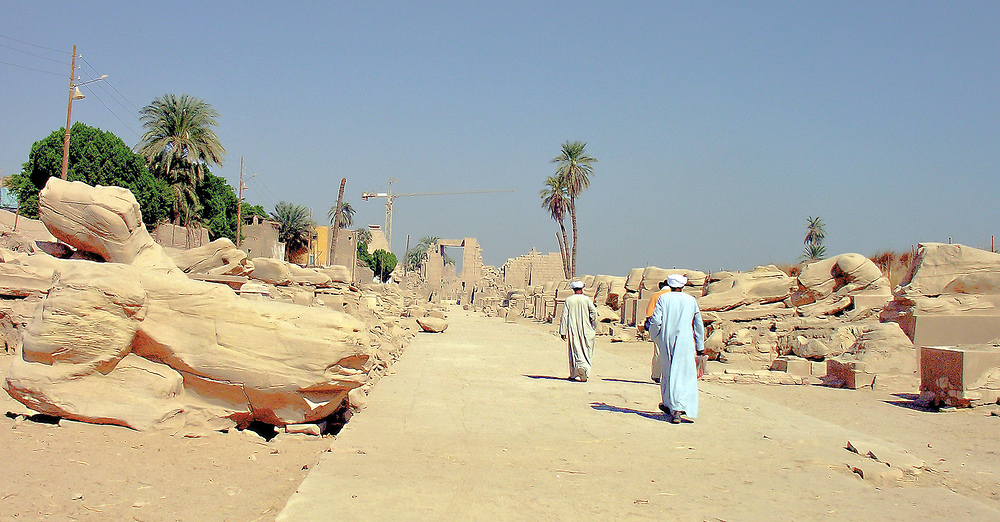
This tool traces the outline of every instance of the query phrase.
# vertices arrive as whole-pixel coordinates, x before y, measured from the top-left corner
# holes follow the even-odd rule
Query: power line
[[[54,49],[23,41],[4,35],[0,34],[0,38],[4,38],[13,41],[26,45],[47,50],[50,51],[63,54],[73,54],[70,52]]]
[[[102,83],[106,83],[123,99],[138,113],[142,111],[126,97],[109,81],[105,80],[106,81]],[[90,67],[95,73],[99,73],[96,67],[89,63],[86,59],[81,56],[81,58],[86,65]],[[129,109],[123,105],[121,106],[128,111]]]
[[[6,48],[18,52],[31,56],[45,60],[61,64],[65,63],[61,60],[59,60],[39,55],[18,49],[14,47],[2,44],[0,44],[0,47]]]
[[[37,69],[32,68],[16,64],[3,61],[0,61],[0,64],[2,64],[19,68],[58,76],[62,76],[65,74],[55,72]]]

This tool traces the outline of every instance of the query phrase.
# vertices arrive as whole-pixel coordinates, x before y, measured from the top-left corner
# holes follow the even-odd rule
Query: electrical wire
[[[32,71],[44,73],[53,75],[58,76],[64,76],[64,73],[60,73],[38,69],[36,69],[16,64],[3,61],[0,61],[0,64],[11,66]]]
[[[18,52],[31,56],[45,60],[61,64],[65,63],[61,60],[59,60],[39,55],[18,49],[14,47],[2,44],[0,44],[0,47],[6,48]]]
[[[138,113],[142,110],[133,103],[116,88],[112,82],[106,80],[102,83],[106,83],[110,87],[124,100]],[[93,70],[95,74],[99,73],[96,67],[89,63],[86,59],[81,56],[81,60],[89,67]],[[129,108],[125,106],[118,102],[125,110],[129,110]]]
[[[71,55],[71,52],[67,51],[58,50],[27,42],[20,40],[1,34],[0,33],[0,38],[2,38],[17,42],[26,45],[47,50],[50,51],[63,54]]]

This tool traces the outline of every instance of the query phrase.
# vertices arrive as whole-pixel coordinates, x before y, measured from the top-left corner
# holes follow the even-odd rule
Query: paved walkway
[[[649,381],[649,366],[597,351],[590,383],[569,383],[565,343],[540,330],[454,309],[449,316],[450,328],[443,334],[419,334],[387,376],[371,391],[368,408],[353,418],[291,498],[277,520],[438,519],[706,519],[739,520],[773,518],[859,517],[900,520],[946,518],[998,520],[1000,512],[941,488],[889,487],[878,489],[854,475],[845,464],[855,457],[842,447],[865,436],[739,392],[735,387],[702,383],[700,417],[695,424],[671,425],[657,409],[658,387]]]

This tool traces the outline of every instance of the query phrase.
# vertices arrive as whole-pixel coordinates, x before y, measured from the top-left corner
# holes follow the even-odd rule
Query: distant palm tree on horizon
[[[565,278],[571,277],[570,271],[569,244],[564,221],[566,216],[569,212],[569,198],[566,189],[559,176],[550,176],[546,179],[545,186],[540,192],[543,207],[549,212],[551,218],[557,222],[562,236],[557,235]]]
[[[586,155],[585,148],[587,143],[579,141],[567,141],[562,145],[560,154],[550,162],[559,164],[556,175],[559,179],[559,184],[564,188],[569,200],[568,210],[571,218],[572,226],[572,248],[569,265],[569,277],[575,277],[578,245],[578,230],[577,225],[576,200],[584,190],[588,189],[593,169],[592,164],[597,163],[597,159]]]

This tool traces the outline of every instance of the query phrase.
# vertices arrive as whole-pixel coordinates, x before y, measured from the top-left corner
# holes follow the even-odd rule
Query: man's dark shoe
[[[658,403],[658,408],[664,413],[669,415],[670,413],[670,409],[663,404],[661,402],[659,405]]]

